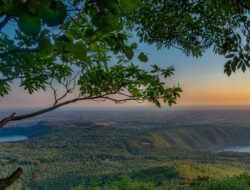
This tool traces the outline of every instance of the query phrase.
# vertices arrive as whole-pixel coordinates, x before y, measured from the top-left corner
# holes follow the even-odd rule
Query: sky
[[[237,106],[235,105],[243,106],[250,105],[250,84],[249,86],[250,78],[249,71],[243,74],[241,70],[229,77],[223,73],[223,68],[225,61],[223,57],[216,55],[209,49],[202,57],[198,58],[189,57],[179,50],[174,48],[168,49],[164,48],[157,50],[153,45],[140,44],[139,48],[149,55],[149,63],[137,63],[147,70],[150,66],[150,63],[157,64],[163,68],[172,65],[174,66],[176,70],[174,76],[165,83],[170,84],[178,84],[182,87],[183,91],[181,98],[178,99],[177,106]],[[30,95],[21,88],[14,84],[12,90],[9,95],[0,98],[0,109],[13,108],[22,108],[45,107],[50,106],[53,102],[53,95],[51,91],[43,92],[43,91]],[[152,106],[148,103],[140,104],[133,102],[121,105],[117,105],[112,102],[105,101],[107,102],[84,102],[72,104],[66,107],[135,107]]]

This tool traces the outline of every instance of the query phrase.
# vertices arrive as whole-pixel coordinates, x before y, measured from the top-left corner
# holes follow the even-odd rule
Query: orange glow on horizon
[[[191,86],[190,88],[186,87],[181,97],[178,101],[179,106],[180,105],[207,105],[205,106],[214,105],[250,105],[250,85],[248,89],[247,85],[241,86],[240,85],[235,87],[223,86],[218,86],[215,84],[214,86],[207,89],[200,87],[192,88]]]

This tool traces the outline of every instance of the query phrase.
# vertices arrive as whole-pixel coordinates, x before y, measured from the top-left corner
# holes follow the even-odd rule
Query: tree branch
[[[11,16],[7,15],[6,16],[0,24],[0,31],[3,29],[11,18]]]
[[[9,116],[0,120],[0,128],[1,128],[8,123],[12,121],[16,121],[34,117],[40,115],[54,110],[58,108],[69,104],[74,103],[79,101],[90,100],[104,99],[113,101],[116,103],[122,103],[128,101],[139,101],[133,97],[122,93],[116,92],[111,92],[113,93],[109,93],[97,96],[93,96],[79,97],[67,101],[61,102],[63,103],[54,104],[53,106],[37,111],[27,114],[20,115],[16,115],[16,113],[13,113]],[[114,98],[110,97],[110,95],[114,95],[116,94],[125,96],[125,98],[119,99]],[[142,101],[144,101],[143,99]]]
[[[18,168],[17,170],[12,173],[9,177],[2,179],[0,179],[0,190],[4,190],[14,183],[14,182],[18,180],[22,173],[23,172],[21,168]]]
[[[235,3],[239,4],[244,8],[250,10],[250,7],[245,4],[242,2],[240,1],[242,0],[235,1],[237,2]]]
[[[80,101],[87,100],[93,100],[101,98],[104,98],[109,99],[108,96],[109,95],[113,95],[113,93],[108,93],[110,94],[106,94],[98,96],[90,97],[92,96],[83,97],[79,97],[60,103],[59,103],[50,107],[43,109],[42,109],[38,111],[27,114],[20,115],[14,116],[17,114],[15,113],[14,113],[9,116],[5,118],[0,121],[0,128],[1,128],[5,125],[11,121],[15,121],[29,118],[37,116],[54,110],[60,107],[73,103]]]
[[[30,49],[26,48],[16,48],[18,49],[14,49],[3,53],[0,53],[0,58],[1,58],[11,55],[19,53],[34,53],[38,51],[38,48],[34,48]]]
[[[2,127],[12,120],[16,113],[12,113],[11,115],[6,117],[0,121],[0,129]]]
[[[53,92],[54,98],[54,106],[56,105],[62,100],[69,94],[72,93],[75,88],[76,84],[76,79],[79,75],[81,73],[80,71],[76,73],[73,77],[69,79],[64,82],[59,82],[59,84],[60,84],[65,88],[65,92],[59,97],[58,98],[57,90],[58,89],[54,88],[53,83],[53,78],[51,81],[49,84],[49,85]]]

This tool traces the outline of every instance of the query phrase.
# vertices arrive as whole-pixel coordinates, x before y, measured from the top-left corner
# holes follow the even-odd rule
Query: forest
[[[155,189],[208,189],[208,190],[228,188],[235,189],[247,189],[249,184],[249,153],[217,152],[213,150],[233,144],[239,144],[243,142],[249,142],[249,127],[242,127],[226,126],[226,127],[203,125],[198,126],[150,128],[123,128],[108,126],[97,125],[93,123],[76,123],[69,125],[62,122],[57,124],[41,122],[40,124],[31,127],[27,130],[21,130],[26,127],[14,128],[9,128],[11,134],[29,134],[29,131],[35,131],[30,135],[28,140],[13,142],[0,143],[1,153],[1,176],[5,176],[18,166],[24,167],[24,173],[21,178],[11,189],[53,189],[57,190],[113,189],[126,189],[130,190]],[[200,142],[199,146],[196,142]]]

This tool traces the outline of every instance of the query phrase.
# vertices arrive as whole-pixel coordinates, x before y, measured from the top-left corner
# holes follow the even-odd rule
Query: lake
[[[234,146],[230,147],[227,147],[219,150],[216,152],[240,152],[245,153],[243,152],[248,153],[250,153],[250,146]]]
[[[27,136],[19,135],[14,135],[10,136],[4,136],[0,137],[0,142],[10,142],[19,141],[26,140],[29,138]]]

